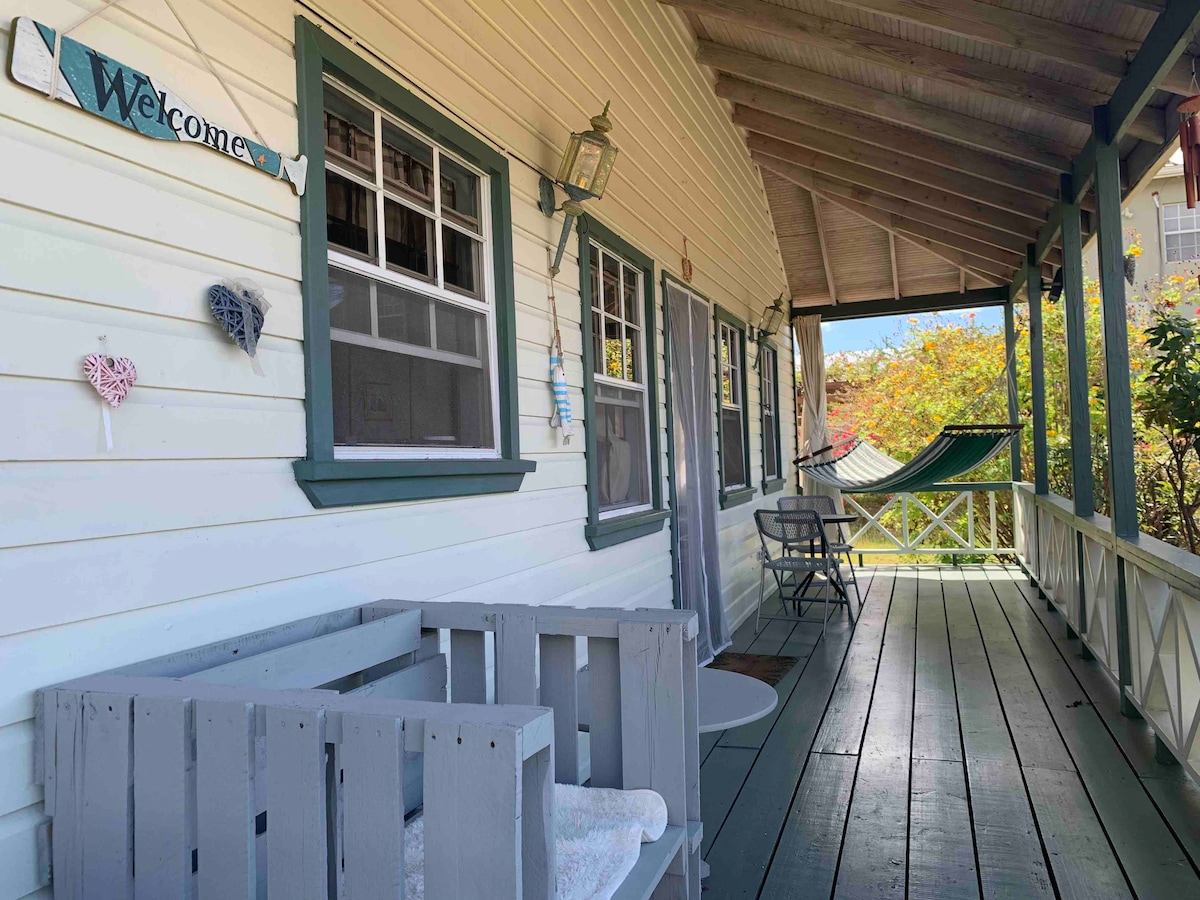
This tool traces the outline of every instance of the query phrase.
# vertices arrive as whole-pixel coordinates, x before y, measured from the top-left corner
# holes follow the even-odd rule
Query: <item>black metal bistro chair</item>
[[[762,607],[765,597],[765,577],[768,570],[772,571],[783,598],[784,577],[788,574],[822,575],[824,579],[823,606],[823,637],[827,626],[829,604],[832,600],[831,593],[841,581],[838,557],[831,551],[820,516],[813,510],[782,511],[758,510],[755,515],[763,555],[760,573],[760,594],[756,611],[755,632],[759,631],[761,619],[788,618],[762,615]],[[778,556],[772,553],[771,543],[780,544]],[[803,600],[817,600],[796,595],[792,599],[799,603]],[[850,608],[848,598],[845,603],[849,614]]]
[[[797,495],[778,498],[777,504],[780,511],[812,510],[823,516],[837,515],[837,509],[833,498],[826,495]],[[844,581],[845,587],[853,584],[858,602],[858,608],[861,613],[863,601],[857,581],[857,574],[852,560],[853,546],[845,540],[842,525],[836,524],[838,540],[830,543],[830,551],[836,556],[845,556],[849,569],[850,578]]]

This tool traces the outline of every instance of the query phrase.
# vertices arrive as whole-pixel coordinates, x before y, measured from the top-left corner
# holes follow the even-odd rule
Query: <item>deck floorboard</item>
[[[706,858],[712,867],[704,897],[791,900],[846,898],[1200,897],[1200,790],[1177,768],[1158,762],[1146,724],[1120,716],[1115,687],[1096,663],[1083,659],[1056,611],[1049,611],[1018,570],[999,567],[900,566],[862,569],[865,607],[854,629],[840,609],[821,640],[819,614],[794,623],[770,623],[755,637],[752,620],[735,634],[735,648],[797,657],[799,661],[777,686],[781,704],[770,717],[705,739],[702,784]]]

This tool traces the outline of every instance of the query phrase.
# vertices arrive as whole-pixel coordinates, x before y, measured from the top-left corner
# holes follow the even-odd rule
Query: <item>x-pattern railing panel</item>
[[[877,511],[872,512],[851,495],[842,496],[847,510],[857,515],[863,522],[852,531],[849,541],[855,548],[855,552],[866,555],[899,553],[914,554],[1013,554],[1013,548],[998,546],[997,490],[988,490],[987,525],[983,533],[988,542],[980,543],[977,539],[979,530],[976,526],[974,490],[962,490],[954,493],[943,505],[925,501],[913,493],[901,493],[890,496]],[[890,514],[899,514],[899,533],[884,520]],[[880,538],[887,543],[886,547],[863,547],[864,542]],[[914,529],[914,519],[924,515],[929,522]],[[936,541],[943,538],[948,539],[949,546],[938,546]],[[957,512],[964,518],[961,524],[951,518]],[[929,491],[925,496],[945,494],[949,491]]]

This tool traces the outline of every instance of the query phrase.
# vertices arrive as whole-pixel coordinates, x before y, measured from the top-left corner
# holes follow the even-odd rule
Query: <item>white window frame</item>
[[[602,296],[591,296],[591,313],[600,313],[600,330],[599,335],[602,358],[599,362],[605,373],[596,372],[597,361],[593,360],[593,386],[605,385],[620,389],[638,392],[642,395],[643,443],[646,450],[644,472],[647,492],[650,498],[646,503],[633,506],[626,506],[598,512],[600,521],[621,517],[654,509],[652,477],[653,473],[650,456],[650,422],[649,393],[645,379],[648,373],[647,360],[647,341],[653,339],[653,325],[633,323],[633,328],[642,334],[635,371],[642,375],[643,381],[632,381],[607,375],[606,335],[605,322],[610,319],[621,322],[622,371],[628,371],[625,355],[627,342],[623,289],[625,270],[632,271],[637,276],[638,292],[635,309],[640,319],[645,319],[646,289],[644,273],[640,267],[594,240],[589,240],[589,253],[592,248],[598,251],[597,282]],[[603,297],[604,259],[606,255],[620,264],[618,289],[620,316],[615,316],[605,311]],[[598,393],[594,391],[592,409],[599,407]]]
[[[718,385],[721,409],[736,409],[739,415],[739,439],[744,444],[746,440],[745,399],[742,395],[742,384],[741,375],[744,362],[741,358],[742,338],[738,329],[722,320],[719,324],[719,344],[717,349],[719,362]],[[739,490],[750,486],[750,467],[748,463],[748,447],[742,446],[742,464],[745,469],[745,481],[735,484],[721,485],[721,490],[727,491]],[[727,375],[730,379],[731,391],[731,401],[725,401],[724,382]],[[728,360],[723,350],[724,346],[729,346]],[[725,453],[722,446],[718,452]]]
[[[1194,261],[1200,258],[1200,210],[1188,210],[1185,203],[1176,203],[1174,204],[1164,204],[1162,213],[1164,238],[1163,245],[1165,257],[1164,262],[1174,264]],[[1167,246],[1167,238],[1172,236],[1190,235],[1196,235],[1196,250],[1194,255],[1188,256],[1181,255],[1179,259],[1172,259],[1170,250]],[[1184,216],[1191,218],[1196,227],[1190,228],[1177,228],[1169,230],[1167,220],[1167,211],[1173,209],[1178,211],[1177,221]]]
[[[326,74],[323,82],[373,113],[375,156],[375,183],[327,156],[326,169],[375,193],[376,259],[374,263],[328,246],[328,265],[379,282],[386,283],[485,316],[485,334],[491,402],[493,448],[448,448],[380,445],[362,446],[334,445],[334,459],[500,459],[500,411],[497,325],[496,320],[489,176],[463,158],[446,149],[351,88]],[[385,198],[434,219],[434,282],[389,269],[386,262]],[[426,208],[383,185],[383,123],[431,148],[433,159],[432,209]],[[441,211],[440,164],[443,155],[479,177],[479,233],[460,225]],[[435,306],[430,303],[430,348],[377,337],[376,290],[371,290],[372,336],[331,327],[331,340],[447,362],[483,367],[482,359],[436,350]],[[479,299],[444,283],[442,255],[442,225],[459,232],[479,244]],[[324,172],[319,173],[323,182],[315,188],[324,190]]]

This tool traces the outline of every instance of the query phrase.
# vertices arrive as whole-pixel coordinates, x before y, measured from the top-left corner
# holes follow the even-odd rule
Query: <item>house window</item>
[[[755,492],[750,485],[746,406],[745,329],[744,324],[719,307],[715,307],[718,365],[719,435],[721,501],[724,508],[749,499]]]
[[[580,258],[585,370],[585,420],[587,445],[589,518],[584,532],[594,550],[660,530],[667,514],[662,508],[659,466],[654,335],[653,262],[593,219],[580,219]]]
[[[764,494],[781,489],[785,481],[781,476],[781,439],[778,410],[779,399],[777,380],[778,355],[773,347],[765,343],[760,346],[758,361],[761,376],[760,389],[762,421],[763,477],[763,490]]]
[[[494,317],[485,259],[490,258],[487,176],[327,76],[325,82],[325,176],[335,458],[373,458],[498,457]]]
[[[1200,258],[1200,217],[1197,210],[1189,210],[1184,203],[1178,204],[1167,204],[1163,206],[1163,215],[1166,256],[1168,262],[1181,262]]]
[[[297,480],[315,507],[514,491],[534,465],[519,458],[510,208],[507,158],[397,84],[327,34],[301,19],[297,29],[298,90],[301,148],[310,162],[309,189],[301,199],[308,456],[294,464]]]

